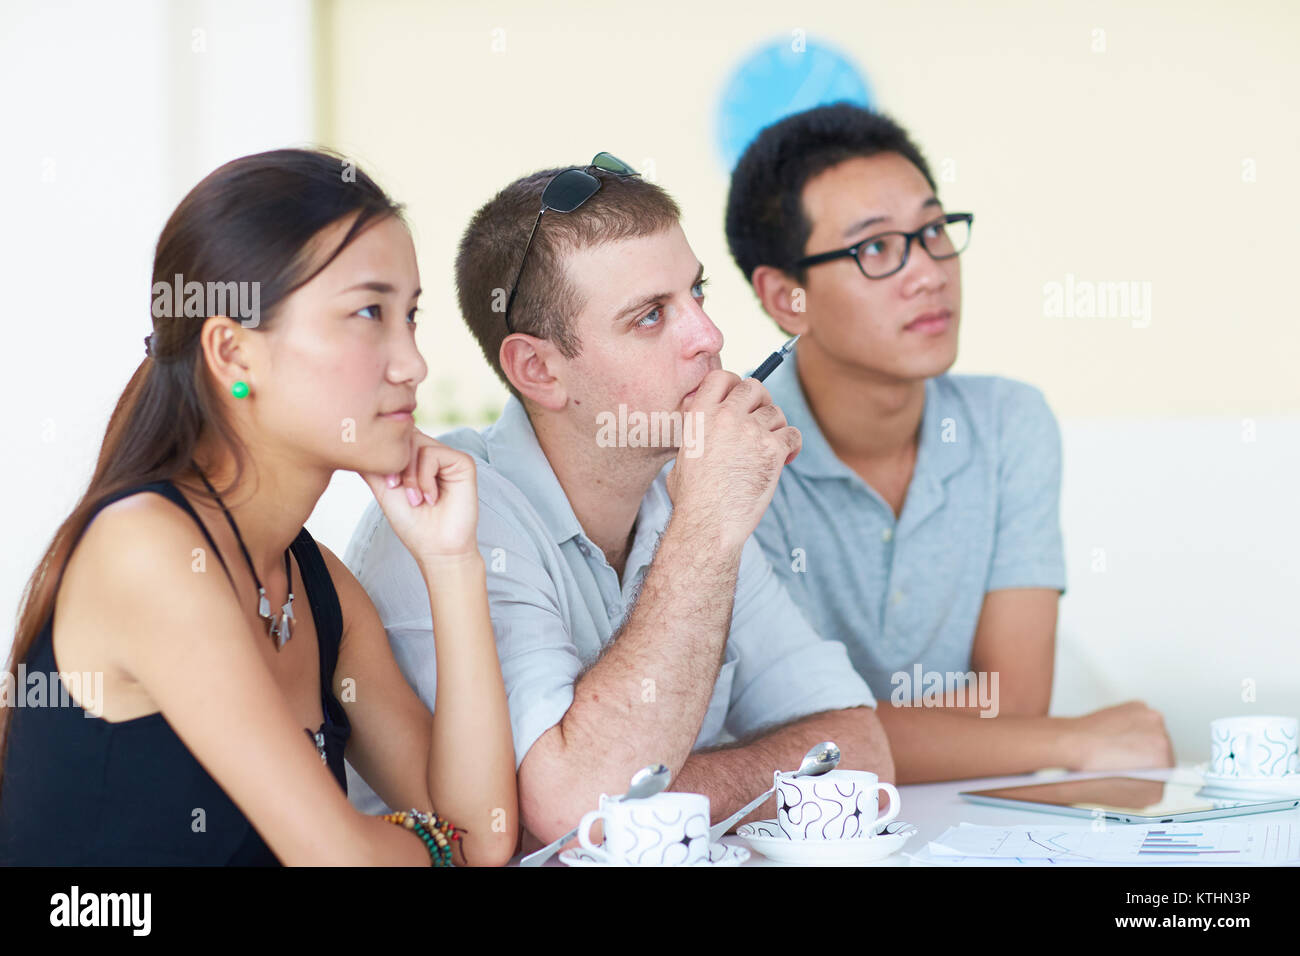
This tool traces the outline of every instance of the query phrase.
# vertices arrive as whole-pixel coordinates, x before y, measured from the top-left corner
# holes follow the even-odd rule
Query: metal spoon
[[[662,764],[647,766],[637,771],[632,777],[628,790],[625,794],[607,799],[607,803],[617,803],[625,800],[642,799],[659,794],[670,784],[672,775],[668,767]],[[557,850],[576,836],[579,828],[575,827],[570,831],[541,849],[522,858],[519,864],[522,867],[539,866],[546,862]]]
[[[827,741],[819,744],[809,750],[803,759],[799,770],[792,772],[783,772],[778,777],[785,778],[822,775],[836,768],[841,756],[840,750],[835,743]],[[773,787],[727,819],[711,827],[709,833],[710,844],[717,842],[730,828],[756,809],[775,792],[777,784],[775,781]]]

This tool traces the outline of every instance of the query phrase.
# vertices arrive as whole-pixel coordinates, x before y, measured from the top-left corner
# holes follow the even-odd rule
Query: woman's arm
[[[77,549],[91,574],[81,575],[82,601],[100,611],[99,635],[115,667],[139,683],[192,754],[243,813],[282,863],[289,865],[430,865],[421,841],[401,828],[355,811],[302,729],[257,645],[268,638],[254,634],[221,573],[192,571],[192,549],[206,545],[190,518],[157,496],[135,496],[105,508],[87,530]]]
[[[437,685],[434,717],[415,715],[420,702],[397,668],[382,625],[367,595],[349,572],[347,591],[352,599],[354,624],[345,640],[348,669],[362,669],[381,691],[362,708],[381,704],[389,709],[361,714],[355,767],[388,805],[397,809],[389,795],[417,789],[412,773],[417,769],[437,812],[467,831],[462,850],[471,864],[504,864],[514,852],[519,830],[513,739],[486,591],[485,570],[477,546],[478,505],[476,467],[471,457],[412,429],[409,461],[401,473],[388,476],[362,473],[391,527],[418,564],[429,596],[436,655]],[[404,743],[393,743],[392,734],[402,734]],[[413,739],[422,747],[422,754],[411,749]],[[402,722],[391,725],[390,712]]]
[[[468,833],[453,852],[456,864],[502,865],[513,856],[519,833],[514,751],[506,697],[489,617],[483,561],[477,552],[462,559],[421,565],[430,601],[435,639],[437,686],[436,714],[432,716],[399,670],[374,604],[354,576],[331,551],[321,547],[344,609],[345,630],[333,688],[348,713],[353,730],[346,753],[350,764],[389,807],[431,809]]]

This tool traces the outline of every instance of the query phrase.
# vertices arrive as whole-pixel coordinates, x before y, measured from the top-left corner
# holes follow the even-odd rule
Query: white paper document
[[[1300,865],[1300,825],[1290,820],[1276,823],[1242,822],[1208,822],[1175,824],[1104,825],[995,827],[965,824],[951,828],[912,857],[914,862],[943,865],[1138,865],[1190,863],[1201,865],[1235,864]]]

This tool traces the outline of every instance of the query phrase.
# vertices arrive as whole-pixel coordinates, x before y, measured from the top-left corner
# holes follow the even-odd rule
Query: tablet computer
[[[963,792],[959,794],[969,802],[1089,818],[1102,818],[1127,823],[1172,823],[1290,809],[1300,806],[1300,797],[1207,788],[1196,783],[1163,781],[1121,776],[1112,776]]]

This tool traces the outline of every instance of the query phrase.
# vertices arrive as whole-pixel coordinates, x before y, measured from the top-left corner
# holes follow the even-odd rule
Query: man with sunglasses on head
[[[839,102],[793,115],[765,128],[748,147],[733,173],[726,214],[729,249],[768,314],[787,334],[800,336],[793,356],[766,379],[773,399],[802,436],[802,453],[786,470],[756,534],[777,573],[821,636],[844,641],[856,668],[872,688],[902,783],[1019,773],[1050,767],[1090,770],[1171,767],[1174,754],[1160,714],[1135,701],[1076,718],[1049,718],[1058,600],[1066,585],[1058,506],[1061,464],[1059,427],[1039,390],[1004,378],[947,374],[956,358],[961,308],[959,255],[969,243],[973,214],[944,212],[926,162],[905,131],[886,116]]]
[[[798,769],[807,751],[829,740],[841,749],[840,767],[893,776],[892,760],[868,690],[840,643],[821,639],[789,598],[752,536],[784,466],[799,453],[799,438],[761,384],[720,369],[721,334],[703,310],[704,273],[679,224],[680,210],[666,192],[606,153],[587,166],[539,172],[509,185],[476,212],[461,241],[456,269],[461,314],[511,395],[499,420],[481,432],[463,428],[441,438],[476,457],[480,500],[479,543],[487,566],[489,597],[514,730],[523,825],[541,843],[562,837],[605,794],[622,794],[639,768],[664,763],[676,790],[707,794],[717,823],[771,787],[773,771]],[[421,578],[376,508],[368,510],[354,536],[346,561],[375,600],[403,671],[431,708],[435,697],[434,645]],[[355,775],[348,792],[367,809],[378,809]],[[751,818],[776,815],[771,798]]]

